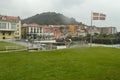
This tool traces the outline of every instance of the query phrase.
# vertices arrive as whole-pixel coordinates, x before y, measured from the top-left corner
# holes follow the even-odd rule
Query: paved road
[[[29,42],[23,40],[19,41],[7,40],[3,40],[6,42],[17,44],[25,46],[29,48],[30,49],[38,48],[42,48],[42,50],[46,50],[46,48],[38,44],[33,44]]]

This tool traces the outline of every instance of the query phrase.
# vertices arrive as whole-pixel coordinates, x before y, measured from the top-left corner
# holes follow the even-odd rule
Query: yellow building
[[[19,40],[21,39],[21,22],[20,17],[8,16],[0,15],[0,39],[6,39]]]

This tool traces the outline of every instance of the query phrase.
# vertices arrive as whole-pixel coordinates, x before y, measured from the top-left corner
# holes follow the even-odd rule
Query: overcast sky
[[[96,12],[98,12],[103,13],[107,15],[107,17],[105,21],[93,21],[93,25],[95,25],[99,27],[103,27],[105,26],[109,27],[110,26],[117,27],[117,30],[120,31],[120,4],[120,0],[0,0],[0,14],[4,15],[19,16],[23,19],[31,16],[45,12],[54,12],[61,13],[68,17],[72,17],[76,19],[77,21],[82,22],[88,25],[90,25],[91,11]]]

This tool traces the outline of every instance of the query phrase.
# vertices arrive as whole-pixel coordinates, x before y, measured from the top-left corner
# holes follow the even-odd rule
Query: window
[[[0,23],[0,29],[6,29],[6,23]]]
[[[34,28],[34,33],[36,33],[36,28]]]
[[[2,38],[5,39],[5,37]]]
[[[33,30],[31,26],[31,33],[33,33]]]
[[[3,34],[4,35],[5,35],[4,31]]]
[[[2,20],[6,20],[6,17],[2,17]]]
[[[40,33],[42,33],[42,27],[38,28],[40,29]]]
[[[0,30],[1,28],[1,22],[0,24]]]
[[[9,22],[8,24],[8,30],[9,28]]]
[[[37,33],[39,33],[39,28],[37,28]]]
[[[9,32],[9,37],[11,34],[11,32]]]
[[[11,23],[11,29],[16,29],[16,23]]]

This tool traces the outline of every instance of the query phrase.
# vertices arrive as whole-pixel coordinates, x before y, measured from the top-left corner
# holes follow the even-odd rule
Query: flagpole
[[[90,37],[90,47],[92,47],[92,32],[93,20],[93,12],[91,10],[91,28],[90,32],[91,30],[90,34],[91,32]]]
[[[90,32],[91,30],[90,35],[90,47],[92,47],[93,38],[92,35],[92,31],[94,31],[92,28],[93,28],[93,20],[105,20],[106,15],[104,14],[99,13],[93,14],[95,13],[91,11],[91,28],[90,26],[91,29]],[[93,33],[94,36],[94,32]]]

